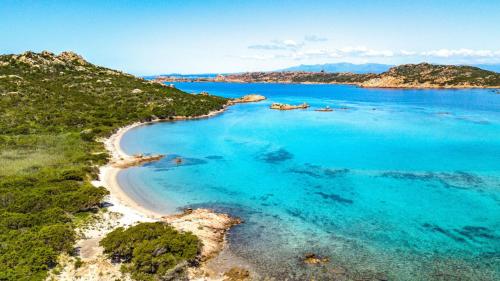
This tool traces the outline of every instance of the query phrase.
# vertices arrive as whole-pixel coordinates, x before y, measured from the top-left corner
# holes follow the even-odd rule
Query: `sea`
[[[347,85],[322,85],[253,83],[187,82],[174,84],[178,88],[192,94],[202,92],[232,98],[254,93],[266,96],[267,100],[261,102],[235,105],[222,114],[206,119],[156,123],[135,128],[126,133],[121,142],[122,149],[129,154],[166,154],[161,161],[127,169],[119,173],[118,179],[127,194],[152,210],[165,213],[175,213],[186,208],[210,208],[242,219],[243,223],[232,228],[228,235],[228,250],[234,256],[246,261],[262,279],[275,280],[500,280],[500,95],[497,89],[370,89]],[[274,102],[293,104],[308,103],[310,107],[304,110],[279,111],[268,108]],[[324,259],[324,263],[312,265],[304,263],[304,257],[312,254]],[[314,111],[327,106],[334,110],[329,112]],[[182,163],[176,163],[175,158],[182,158]]]

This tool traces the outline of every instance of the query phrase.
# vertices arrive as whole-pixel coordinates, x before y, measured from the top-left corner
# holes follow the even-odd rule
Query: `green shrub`
[[[116,229],[107,235],[99,244],[103,246],[105,254],[115,261],[123,262],[125,271],[131,272],[133,278],[139,280],[156,280],[155,278],[164,276],[170,273],[178,265],[193,261],[196,257],[200,246],[200,242],[197,237],[190,233],[182,233],[177,231],[172,227],[164,223],[158,222],[154,223],[142,223],[127,229],[121,227]]]

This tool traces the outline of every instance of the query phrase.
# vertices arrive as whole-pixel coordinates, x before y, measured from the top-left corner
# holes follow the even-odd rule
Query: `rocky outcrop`
[[[47,51],[42,51],[41,53],[37,53],[28,51],[18,55],[13,55],[12,58],[17,61],[23,63],[36,67],[46,66],[55,64],[64,65],[73,65],[85,66],[90,64],[86,61],[79,55],[73,52],[65,51],[56,56],[54,53]]]
[[[171,225],[176,229],[182,231],[187,231],[191,232],[195,235],[202,241],[201,258],[202,261],[208,260],[218,254],[222,249],[225,243],[225,235],[231,226],[241,223],[239,219],[232,218],[226,214],[217,213],[208,209],[189,209],[180,214],[163,217],[163,220]]]
[[[310,106],[306,103],[305,103],[298,105],[294,105],[277,103],[273,103],[270,107],[271,109],[280,110],[287,110],[302,109],[306,109]]]
[[[224,82],[226,80],[224,75],[220,74],[218,74],[214,79],[215,82]]]
[[[242,97],[231,100],[230,103],[234,104],[239,103],[243,103],[258,102],[264,100],[266,100],[266,97],[261,95],[255,94],[250,94]]]
[[[57,58],[65,62],[71,63],[75,63],[81,65],[86,65],[89,63],[83,59],[83,57],[73,52],[68,51],[64,51],[57,56]]]
[[[136,166],[138,166],[146,163],[158,161],[164,157],[164,155],[159,155],[145,156],[141,154],[142,155],[136,155],[120,159],[120,160],[111,163],[113,167],[120,168],[126,168]]]

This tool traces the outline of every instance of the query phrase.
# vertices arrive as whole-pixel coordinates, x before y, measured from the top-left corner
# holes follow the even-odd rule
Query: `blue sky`
[[[425,61],[440,63],[500,63],[500,1],[447,0],[437,1],[269,1],[173,1],[44,1],[0,0],[0,53],[17,53],[29,50],[49,50],[57,53],[64,50],[75,51],[94,63],[142,75],[177,72],[184,73],[223,72],[271,70],[301,64],[331,63],[344,61],[357,63],[374,62],[394,64]]]

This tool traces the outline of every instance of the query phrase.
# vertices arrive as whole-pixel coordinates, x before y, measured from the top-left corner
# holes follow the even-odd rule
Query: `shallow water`
[[[157,211],[172,212],[185,207],[209,207],[243,218],[245,223],[232,229],[229,238],[231,252],[249,261],[262,275],[273,277],[277,280],[406,280],[500,280],[500,96],[489,90],[398,90],[366,89],[337,85],[230,84],[223,83],[178,83],[177,87],[189,92],[205,91],[228,97],[236,97],[250,93],[258,93],[269,97],[265,102],[233,106],[225,113],[210,119],[161,123],[136,128],[127,133],[122,140],[123,149],[129,153],[167,154],[166,159],[120,172],[119,180],[133,197]],[[298,103],[307,102],[313,107],[309,110],[277,111],[268,109],[271,102]],[[300,259],[307,251],[331,258],[325,266],[305,266]],[[314,108],[327,106],[334,108],[334,112],[314,112]],[[179,166],[172,160],[179,155],[185,161]]]

